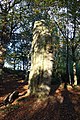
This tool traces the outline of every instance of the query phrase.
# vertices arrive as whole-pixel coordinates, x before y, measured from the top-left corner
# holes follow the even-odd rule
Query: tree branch
[[[1,11],[3,11],[3,7],[1,3],[0,4]]]
[[[66,35],[64,33],[56,21],[54,19],[54,21],[62,34],[63,35],[65,39],[67,39]]]
[[[14,0],[13,5],[12,3],[11,7],[9,2],[9,7],[8,11],[12,10],[10,9],[12,8],[17,4],[21,2],[23,0],[17,0],[19,1],[15,0]]]

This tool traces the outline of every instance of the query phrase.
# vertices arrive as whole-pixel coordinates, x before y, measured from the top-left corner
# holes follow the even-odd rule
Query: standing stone
[[[29,90],[30,94],[34,94],[41,98],[46,96],[49,95],[51,82],[52,77],[53,63],[53,50],[52,39],[51,34],[44,20],[40,20],[42,21],[37,21],[34,23],[33,36],[32,47],[31,62],[31,67],[29,77]]]

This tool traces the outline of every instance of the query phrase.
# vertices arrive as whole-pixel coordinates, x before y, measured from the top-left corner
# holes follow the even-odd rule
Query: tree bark
[[[2,76],[2,72],[4,63],[4,58],[6,50],[5,47],[0,44],[0,78]]]
[[[43,20],[39,21],[37,21],[34,23],[33,36],[32,48],[31,63],[31,67],[29,77],[29,90],[30,94],[34,94],[38,96],[37,97],[41,98],[46,96],[49,95],[51,82],[52,77],[53,63],[53,51],[52,40],[51,35],[46,25],[45,26],[45,21]]]
[[[72,60],[73,70],[73,85],[77,85],[77,80],[76,67],[76,62],[75,53],[75,49],[76,48],[72,47],[72,54],[73,62]]]
[[[77,80],[76,69],[76,63],[74,61],[73,65],[73,69],[74,81],[74,85],[77,85]]]
[[[68,41],[68,37],[66,41],[67,41],[67,48],[66,52],[67,50],[66,57],[66,77],[67,79],[66,81],[68,84],[69,80],[69,47],[68,43],[69,45]]]

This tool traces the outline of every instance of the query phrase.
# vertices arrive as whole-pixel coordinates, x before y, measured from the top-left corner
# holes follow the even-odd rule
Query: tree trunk
[[[73,66],[73,75],[74,81],[74,85],[77,85],[77,80],[76,67],[76,63],[74,61]]]
[[[14,61],[13,68],[15,72],[16,64],[16,59],[14,57]]]
[[[3,17],[2,28],[0,36],[1,40],[0,41],[0,77],[2,75],[2,71],[4,63],[4,56],[6,51],[6,47],[5,47],[7,43],[8,43],[10,39],[9,40],[9,35],[7,31],[7,12],[3,12],[2,15],[3,13]],[[5,9],[6,9],[6,8],[5,7]],[[5,11],[5,10],[4,9],[4,11]]]
[[[34,94],[38,96],[37,97],[41,98],[46,96],[49,95],[51,82],[52,77],[53,63],[53,51],[52,40],[51,35],[46,25],[45,26],[45,21],[43,20],[39,21],[37,21],[34,23],[33,36],[32,48],[31,63],[31,68],[29,76],[29,90],[30,94]]]
[[[7,49],[3,48],[5,47],[0,44],[0,78],[2,76],[2,72],[4,63],[4,57],[6,50]]]
[[[67,84],[69,81],[69,50],[68,41],[68,37],[66,40],[67,44],[66,45],[66,76],[65,81],[64,88],[67,88]]]
[[[23,58],[23,71],[25,68],[25,64],[24,55]]]
[[[75,49],[76,48],[72,47],[72,53],[73,61],[72,60],[73,67],[73,85],[77,85],[77,79],[76,68],[76,64],[75,53]]]

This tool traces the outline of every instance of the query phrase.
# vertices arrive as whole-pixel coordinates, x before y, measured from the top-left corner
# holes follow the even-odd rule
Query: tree
[[[71,35],[71,39],[70,37],[71,44],[72,56],[72,63],[73,65],[72,64],[73,68],[73,79],[74,85],[77,85],[77,79],[76,66],[77,59],[75,58],[77,57],[76,54],[76,49],[80,41],[79,34],[79,30],[80,32],[79,27],[79,21],[78,23],[79,17],[79,1],[73,0],[74,1],[70,1],[69,10],[69,17],[71,17],[70,23],[71,21],[72,25],[71,27],[72,29],[71,33],[72,31]]]
[[[22,1],[20,0],[13,0],[15,1],[7,0],[1,0],[0,3],[0,15],[1,13],[0,21],[1,25],[0,23],[0,30],[1,28],[0,35],[1,39],[0,40],[0,46],[1,58],[0,59],[1,59],[0,62],[1,60],[0,65],[1,72],[4,64],[4,53],[6,53],[2,50],[1,49],[5,49],[6,52],[6,46],[9,41],[10,41],[13,29],[15,28],[17,24],[15,26],[14,23],[14,16],[13,18],[14,13],[14,9],[13,9],[15,5],[16,5]],[[9,17],[12,12],[13,14],[11,19],[10,21],[10,17]]]
[[[23,35],[15,33],[12,35],[12,39],[10,41],[7,46],[6,57],[5,59],[7,63],[11,66],[11,68],[15,70],[16,68],[17,70],[20,69],[24,70],[28,69],[28,67],[30,59],[28,58],[29,56],[29,54],[31,46],[31,34],[29,30],[28,36],[27,34],[26,39]]]
[[[75,0],[70,0],[72,1],[67,0],[69,1],[61,1],[56,4],[57,5],[50,8],[50,13],[51,11],[50,15],[52,19],[55,23],[57,27],[63,36],[65,40],[66,46],[66,71],[67,81],[65,82],[69,82],[70,81],[69,77],[70,79],[69,75],[70,77],[70,67],[72,67],[68,65],[71,65],[69,64],[71,60],[72,59],[72,64],[74,65],[71,66],[74,66],[73,69],[73,80],[71,82],[76,85],[77,83],[76,68],[77,57],[76,59],[77,56],[75,57],[77,45],[78,45],[80,40],[79,37],[79,1]],[[70,57],[72,56],[72,58]]]

